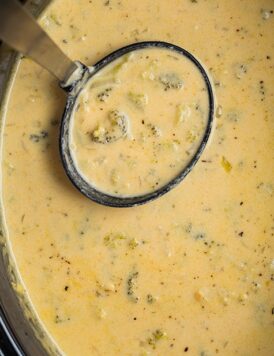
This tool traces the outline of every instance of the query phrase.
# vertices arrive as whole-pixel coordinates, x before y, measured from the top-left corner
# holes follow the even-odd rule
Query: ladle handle
[[[31,58],[50,72],[61,81],[65,81],[77,68],[77,65],[66,56],[61,50],[44,31],[32,16],[27,12],[23,6],[19,4],[18,0],[0,0],[0,38],[10,46],[18,51]]]

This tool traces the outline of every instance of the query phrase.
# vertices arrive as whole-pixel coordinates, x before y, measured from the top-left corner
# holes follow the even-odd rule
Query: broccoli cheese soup
[[[82,0],[74,1],[54,0],[40,19],[41,24],[70,58],[92,65],[112,51],[136,41],[160,40],[170,42],[187,49],[204,63],[212,78],[217,102],[215,125],[210,141],[192,172],[173,190],[161,198],[142,206],[124,209],[101,206],[91,201],[78,192],[67,178],[61,163],[58,146],[60,122],[65,101],[65,94],[51,75],[27,58],[21,58],[10,93],[3,130],[2,161],[2,197],[10,252],[14,259],[22,287],[46,331],[62,353],[69,356],[86,355],[191,355],[195,356],[230,355],[273,356],[274,321],[273,285],[274,281],[273,230],[273,204],[274,184],[273,175],[274,19],[274,4],[272,0],[138,0]],[[102,187],[130,194],[148,189],[158,182],[153,180],[138,187],[130,167],[119,156],[135,155],[129,146],[137,144],[124,137],[114,142],[103,144],[98,140],[106,140],[105,128],[123,112],[129,117],[138,116],[138,128],[132,123],[131,131],[139,141],[145,136],[142,153],[148,160],[145,169],[138,167],[143,175],[156,168],[149,145],[155,139],[156,158],[167,157],[167,162],[174,160],[176,149],[184,158],[183,144],[191,146],[194,133],[191,124],[202,124],[204,116],[194,107],[198,103],[206,112],[206,100],[200,79],[193,83],[200,90],[188,89],[188,79],[169,58],[167,71],[156,71],[156,84],[161,98],[151,107],[150,80],[135,77],[123,98],[124,106],[113,105],[118,87],[100,92],[94,89],[86,104],[81,103],[85,95],[79,98],[80,109],[75,113],[76,156],[80,151],[95,168],[90,179]],[[158,81],[160,74],[178,73],[181,81],[179,87],[165,91],[165,79]],[[96,118],[86,122],[86,109],[96,113]],[[168,123],[159,117],[166,109],[171,118]],[[92,168],[82,166],[79,158],[79,165],[86,175]],[[168,178],[170,170],[163,167],[164,177]],[[157,117],[152,117],[148,111],[156,109]],[[181,101],[181,94],[189,95],[187,101]],[[86,150],[86,139],[91,149],[91,155]],[[107,162],[95,162],[106,156]],[[163,147],[157,149],[157,139]],[[143,61],[149,71],[150,63]],[[110,147],[118,147],[119,154]]]

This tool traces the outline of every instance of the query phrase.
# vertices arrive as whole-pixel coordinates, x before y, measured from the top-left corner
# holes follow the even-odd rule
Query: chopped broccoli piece
[[[112,87],[108,87],[98,93],[96,97],[98,101],[102,102],[106,102],[109,97],[110,97],[110,94],[113,88]]]
[[[139,272],[135,271],[137,272],[133,272],[128,276],[127,283],[127,294],[130,299],[134,302],[136,303],[139,301],[139,297],[135,295],[136,279],[138,278],[139,274]]]
[[[232,167],[231,163],[223,156],[221,162],[221,164],[225,171],[228,173],[231,171]]]
[[[141,94],[130,92],[129,91],[128,97],[130,101],[134,104],[136,108],[140,109],[144,109],[144,108],[148,103],[148,96],[145,94],[139,93]]]
[[[159,82],[164,86],[164,90],[166,91],[170,89],[181,89],[183,86],[183,82],[178,76],[176,73],[167,73],[159,76]]]
[[[110,143],[114,142],[128,135],[129,129],[129,120],[127,116],[118,110],[114,110],[109,112],[107,120],[107,124],[106,127],[99,125],[95,130],[91,132],[91,138],[94,142],[103,144]]]
[[[118,233],[110,233],[104,237],[104,242],[105,246],[107,246],[113,248],[117,247],[117,246],[121,240],[126,240],[126,236],[122,234]]]

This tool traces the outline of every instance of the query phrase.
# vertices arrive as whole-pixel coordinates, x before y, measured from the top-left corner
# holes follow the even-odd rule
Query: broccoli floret
[[[127,136],[129,132],[129,120],[127,116],[123,113],[117,110],[114,110],[109,112],[106,124],[105,126],[98,126],[95,130],[91,132],[91,138],[94,142],[103,144],[110,143],[114,142],[123,137]]]
[[[159,78],[158,77],[160,83],[164,86],[164,90],[166,91],[170,89],[181,89],[183,86],[183,82],[178,76],[176,73],[167,73],[160,75]]]

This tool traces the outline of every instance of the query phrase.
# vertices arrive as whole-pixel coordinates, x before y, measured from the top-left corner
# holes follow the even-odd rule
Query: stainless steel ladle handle
[[[77,68],[77,65],[66,56],[34,19],[17,0],[0,0],[0,38],[10,46],[18,51],[31,58],[54,75],[58,79],[64,83]]]

